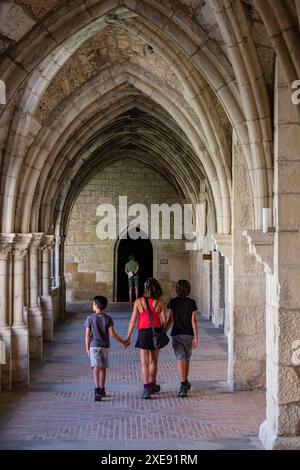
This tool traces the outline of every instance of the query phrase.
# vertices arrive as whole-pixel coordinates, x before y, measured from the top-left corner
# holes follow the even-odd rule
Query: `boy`
[[[188,379],[190,360],[193,347],[195,350],[198,346],[197,308],[195,300],[187,296],[190,294],[191,287],[189,281],[185,280],[179,280],[176,284],[175,288],[177,295],[177,297],[170,300],[167,306],[170,313],[166,329],[167,331],[173,323],[173,327],[171,332],[173,349],[178,362],[178,367],[181,384],[180,385],[180,389],[178,393],[178,397],[186,397],[191,385]]]
[[[114,323],[111,317],[104,312],[108,302],[106,297],[102,296],[95,296],[93,300],[93,310],[95,313],[89,316],[85,322],[86,330],[85,339],[86,351],[90,359],[93,372],[93,376],[95,384],[95,401],[101,401],[102,397],[106,396],[105,388],[106,368],[109,367],[108,360],[110,344],[110,336],[122,344],[126,347],[129,345],[129,341],[122,340],[116,333],[114,329]]]

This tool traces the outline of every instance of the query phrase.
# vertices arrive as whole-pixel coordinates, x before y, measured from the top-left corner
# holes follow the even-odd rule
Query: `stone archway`
[[[130,229],[127,233],[127,238],[122,237],[117,241],[115,251],[116,260],[115,265],[115,293],[114,297],[116,301],[128,301],[128,286],[127,277],[124,271],[124,267],[130,254],[134,255],[139,264],[139,294],[141,295],[143,291],[143,285],[146,279],[153,276],[153,248],[151,240],[148,237],[135,239],[130,237]]]

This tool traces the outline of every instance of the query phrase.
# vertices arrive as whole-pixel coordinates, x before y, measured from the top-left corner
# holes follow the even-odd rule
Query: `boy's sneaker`
[[[150,399],[151,393],[150,394],[150,389],[144,389],[142,396],[143,399]]]
[[[152,385],[154,386],[151,386],[150,390],[150,394],[154,394],[160,392],[161,388],[160,385],[156,384]]]
[[[181,383],[179,392],[178,392],[177,396],[180,397],[187,397],[187,389],[185,384]]]
[[[187,380],[186,379],[185,383],[187,391],[189,391],[191,388],[191,383]]]
[[[107,395],[106,394],[105,387],[103,388],[98,389],[100,390],[100,394],[102,397],[106,397]]]
[[[98,389],[95,389],[95,394],[94,401],[100,401],[102,400],[102,396],[100,392],[100,388],[96,388]]]

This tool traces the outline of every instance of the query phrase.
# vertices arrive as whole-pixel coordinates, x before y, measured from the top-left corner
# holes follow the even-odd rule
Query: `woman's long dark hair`
[[[157,301],[161,297],[163,292],[162,291],[161,285],[159,283],[155,278],[148,278],[145,283],[144,286],[145,293],[144,294],[145,296],[150,298],[153,299],[157,299]]]

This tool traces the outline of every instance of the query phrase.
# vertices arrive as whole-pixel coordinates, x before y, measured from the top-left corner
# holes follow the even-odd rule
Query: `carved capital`
[[[1,261],[5,261],[8,260],[11,252],[11,245],[7,245],[1,244],[0,247],[0,259]]]
[[[55,239],[54,235],[43,235],[41,242],[40,249],[42,251],[46,251],[46,250],[50,251],[55,245]]]
[[[21,260],[25,258],[28,252],[28,249],[32,238],[32,234],[28,234],[18,233],[20,234],[15,234],[12,244],[12,254],[14,259],[17,260]]]
[[[44,234],[42,233],[32,233],[32,237],[30,247],[30,252],[33,253],[37,253],[39,248]]]
[[[21,260],[25,258],[28,252],[28,249],[23,247],[13,247],[11,251],[14,259],[17,260]]]

